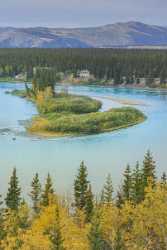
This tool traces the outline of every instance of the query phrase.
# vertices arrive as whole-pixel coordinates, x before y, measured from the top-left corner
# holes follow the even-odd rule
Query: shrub
[[[68,95],[66,96],[60,95],[56,95],[56,97],[52,98],[45,98],[41,103],[37,102],[37,105],[39,112],[43,114],[55,112],[66,112],[79,114],[84,113],[96,112],[97,111],[101,108],[101,102],[90,98],[89,97],[79,96]]]
[[[117,109],[112,109],[106,112],[98,112],[78,115],[74,114],[61,114],[53,113],[43,116],[44,121],[41,127],[41,121],[37,117],[32,123],[32,127],[34,130],[34,127],[38,128],[37,124],[40,123],[40,130],[53,132],[57,133],[74,134],[82,133],[83,134],[90,134],[103,132],[107,131],[111,131],[122,127],[126,127],[130,125],[133,125],[142,121],[146,118],[145,117],[142,112],[134,108],[121,108]]]

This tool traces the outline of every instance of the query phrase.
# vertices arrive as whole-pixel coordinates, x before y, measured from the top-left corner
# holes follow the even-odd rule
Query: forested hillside
[[[1,77],[13,77],[20,73],[27,73],[27,79],[32,80],[34,67],[50,67],[56,74],[62,72],[66,74],[72,73],[76,75],[78,70],[87,69],[94,75],[97,81],[114,81],[114,84],[130,84],[135,82],[138,83],[137,79],[145,77],[148,85],[152,83],[152,78],[160,78],[162,84],[166,82],[167,76],[167,50],[130,50],[108,49],[0,49],[0,73]]]

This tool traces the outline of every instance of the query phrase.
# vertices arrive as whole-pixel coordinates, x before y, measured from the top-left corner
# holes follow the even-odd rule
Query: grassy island
[[[53,93],[50,88],[47,88],[43,91],[38,91],[38,94],[35,95],[29,94],[25,91],[14,90],[12,94],[25,98],[26,97],[35,103],[38,109],[39,115],[33,117],[30,123],[28,124],[27,129],[29,133],[36,134],[43,136],[62,136],[71,135],[93,134],[111,131],[131,126],[139,123],[145,121],[145,115],[140,111],[132,107],[128,107],[118,108],[111,109],[105,112],[99,112],[102,105],[100,101],[84,96],[78,96],[65,93]]]
[[[122,128],[128,127],[144,121],[145,117],[141,112],[134,108],[121,108],[117,109],[112,109],[106,112],[96,112],[85,114],[78,114],[80,115],[69,113],[50,113],[37,116],[32,119],[32,122],[28,129],[31,133],[35,133],[48,136],[49,134],[53,136],[68,135],[91,134],[99,133],[116,130]]]

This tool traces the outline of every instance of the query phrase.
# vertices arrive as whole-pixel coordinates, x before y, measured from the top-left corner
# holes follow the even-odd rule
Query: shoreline
[[[148,91],[162,91],[167,92],[167,87],[154,87],[156,88],[145,86],[146,87],[141,86],[126,84],[128,85],[112,85],[108,83],[104,83],[102,84],[98,82],[89,82],[85,83],[81,82],[76,83],[72,82],[60,82],[57,84],[61,84],[63,85],[68,83],[69,84],[73,86],[89,86],[104,87],[116,88],[125,89],[132,89]],[[0,84],[5,83],[17,83],[24,84],[26,83],[31,84],[31,81],[25,81],[8,79],[4,80],[0,79]]]
[[[98,135],[106,133],[108,133],[124,129],[127,129],[136,125],[138,125],[146,121],[147,117],[143,117],[145,118],[140,118],[139,120],[132,123],[131,123],[124,125],[109,129],[105,129],[105,130],[98,133],[94,133],[90,134],[86,133],[69,133],[55,132],[43,131],[31,132],[27,130],[27,134],[31,136],[36,136],[40,138],[41,139],[46,139],[55,138],[55,139],[68,137],[69,138],[73,138],[85,136],[89,136]]]
[[[120,85],[116,86],[106,85],[103,86],[114,88],[127,89],[141,90],[146,91],[162,91],[167,92],[167,88],[156,87],[156,88],[145,86],[146,87],[137,86],[125,85],[127,86],[123,85],[125,86]]]
[[[100,87],[104,88],[105,87],[112,88],[116,89],[114,88],[125,89],[132,89],[136,90],[151,91],[162,91],[167,92],[167,88],[159,87],[154,88],[152,87],[145,86],[145,87],[130,85],[126,84],[128,85],[117,85],[105,84],[101,84],[93,82],[94,83],[85,83],[87,84],[80,83],[74,84],[76,83],[69,83],[70,85],[75,86],[89,86]],[[64,83],[59,83],[62,84]]]
[[[111,96],[104,96],[100,99],[105,99],[110,100],[114,102],[116,102],[123,105],[134,106],[149,106],[149,104],[146,104],[146,103],[139,100],[136,100],[124,99]],[[98,98],[98,96],[93,96],[96,98]]]
[[[121,123],[114,126],[102,127],[102,129],[98,131],[90,133],[90,131],[88,132],[84,131],[80,132],[76,131],[65,131],[64,129],[64,132],[53,130],[45,128],[43,127],[49,126],[51,126],[50,125],[52,121],[45,119],[44,123],[42,122],[41,124],[41,120],[34,119],[34,123],[33,120],[33,116],[31,120],[31,125],[27,126],[26,127],[27,134],[41,137],[42,138],[52,138],[71,137],[75,137],[87,135],[102,134],[100,133],[110,132],[121,129],[130,127],[143,122],[146,120],[146,116],[143,114],[138,114],[136,118],[128,122],[128,120],[121,125],[122,121]],[[128,105],[141,105],[141,102],[119,99],[112,97],[103,97],[105,98]],[[88,118],[91,114],[96,114],[98,116],[96,117],[94,118],[101,117],[101,118],[98,119],[104,119],[102,115],[102,118],[100,115],[101,112],[99,112],[99,115],[94,112],[87,114]],[[81,119],[81,124],[77,125],[81,127],[82,121],[84,125],[84,119]],[[80,117],[78,114],[78,118],[83,118],[80,113]],[[17,92],[16,96],[21,97]],[[106,115],[109,114],[106,110]],[[41,118],[41,116],[39,113],[39,118]],[[93,117],[89,118],[93,120]],[[27,99],[28,98],[24,96],[24,98],[26,98]],[[115,110],[117,110],[116,107]],[[35,123],[35,128],[34,126]]]
[[[23,84],[28,83],[28,84],[32,82],[30,81],[17,80],[13,79],[0,79],[0,84],[5,83],[18,83]]]

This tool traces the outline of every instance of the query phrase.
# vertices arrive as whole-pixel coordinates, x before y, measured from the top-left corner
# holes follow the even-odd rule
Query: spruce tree
[[[30,196],[32,200],[33,208],[33,209],[35,213],[39,213],[40,208],[41,194],[41,185],[39,180],[39,176],[38,173],[36,173],[32,181],[31,186],[32,189],[31,190]]]
[[[161,179],[161,183],[163,184],[167,184],[167,176],[165,172],[163,172]]]
[[[51,250],[62,250],[64,249],[63,244],[63,240],[61,232],[60,220],[59,209],[57,206],[55,213],[55,217],[54,222],[47,232],[49,236],[49,238],[52,244]]]
[[[100,250],[104,249],[104,243],[102,235],[102,231],[100,223],[100,216],[99,212],[96,211],[96,212],[93,217],[91,224],[91,228],[89,234],[88,233],[88,237],[90,244],[90,249],[93,250]]]
[[[167,176],[165,172],[164,171],[161,177],[161,184],[163,188],[167,189]]]
[[[13,210],[17,210],[19,207],[21,199],[21,188],[19,186],[19,182],[16,172],[16,168],[14,168],[13,171],[12,175],[10,179],[9,186],[7,194],[6,199],[5,198],[7,208],[9,208]]]
[[[87,179],[88,174],[87,172],[87,168],[84,164],[82,161],[79,169],[78,174],[75,180],[74,185],[74,191],[75,205],[78,209],[82,209],[85,208],[87,195],[88,187],[88,183],[89,183]]]
[[[104,189],[102,189],[100,196],[100,204],[103,204],[105,201],[104,193]]]
[[[110,203],[112,202],[113,188],[111,176],[109,173],[106,179],[106,182],[103,189],[103,194],[104,198],[103,199],[105,203]]]
[[[125,250],[126,249],[124,241],[124,238],[122,236],[121,231],[119,228],[117,232],[116,231],[116,236],[115,241],[114,248],[111,249],[112,250],[112,249],[117,250]],[[107,249],[107,250],[111,250],[109,249]]]
[[[54,194],[54,191],[51,177],[49,173],[48,174],[46,180],[45,186],[43,191],[42,194],[41,199],[41,203],[43,206],[47,206],[49,205],[51,196]]]
[[[144,189],[147,185],[148,178],[151,178],[154,185],[156,180],[156,175],[155,171],[156,167],[155,161],[154,161],[150,151],[148,150],[146,154],[145,155],[143,163],[143,181]]]
[[[124,203],[123,191],[122,190],[118,190],[120,191],[117,191],[116,200],[116,206],[119,208],[121,208]]]
[[[89,183],[89,185],[86,196],[85,212],[86,216],[86,222],[90,222],[93,214],[94,203],[93,199],[93,195],[91,186]]]
[[[138,203],[143,200],[144,196],[143,198],[143,194],[142,177],[142,172],[139,165],[139,161],[138,163],[137,161],[135,169],[133,170],[132,177],[132,198],[134,202],[134,203]]]
[[[128,164],[124,173],[124,178],[122,187],[123,195],[123,199],[125,200],[129,200],[131,199],[132,183],[132,177],[131,170],[129,165]]]

